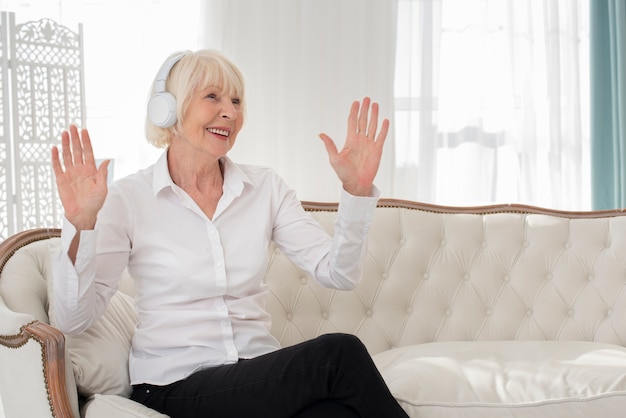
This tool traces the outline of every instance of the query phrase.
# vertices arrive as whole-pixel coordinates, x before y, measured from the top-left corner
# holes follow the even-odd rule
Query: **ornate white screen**
[[[36,227],[60,227],[62,212],[57,194],[50,162],[50,151],[53,144],[58,144],[61,132],[73,123],[83,127],[85,120],[83,47],[82,25],[76,33],[48,19],[16,24],[14,14],[3,12],[1,21],[2,59],[2,90],[0,94],[2,123],[0,147],[0,240],[18,231]]]

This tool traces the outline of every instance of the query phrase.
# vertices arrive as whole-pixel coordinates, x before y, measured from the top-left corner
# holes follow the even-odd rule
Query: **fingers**
[[[390,123],[388,119],[384,119],[382,124],[381,129],[376,139],[376,144],[377,144],[382,148],[384,144],[389,128]]]
[[[349,135],[353,133],[358,133],[357,125],[357,121],[359,113],[359,109],[360,105],[359,101],[354,101],[352,104],[349,115],[348,120],[348,133]]]
[[[70,138],[72,153],[73,158],[72,159],[74,166],[84,163],[83,152],[83,148],[82,144],[81,139],[78,133],[78,128],[74,125],[70,125]]]
[[[362,102],[361,107],[359,111],[358,123],[357,128],[357,132],[362,134],[367,135],[368,116],[369,112],[370,102],[370,97],[365,97]]]
[[[105,184],[107,183],[108,171],[108,167],[111,160],[108,160],[108,159],[103,162],[100,165],[97,170],[97,174],[100,178],[101,184]]]
[[[81,130],[81,131],[84,163],[95,166],[95,159],[91,143],[89,134],[86,128]]]
[[[333,140],[327,135],[323,133],[319,135],[320,139],[323,141],[328,154],[330,159],[332,160],[338,153],[337,147],[336,146]]]
[[[367,133],[368,137],[370,136],[373,138],[376,134],[377,130],[378,118],[378,113],[379,107],[377,103],[373,103],[371,108],[371,112]]]
[[[52,149],[51,157],[52,161],[53,172],[57,178],[63,174],[63,170],[61,164],[59,156],[59,151],[58,149],[55,145]]]
[[[63,163],[66,168],[73,166],[73,162],[72,153],[70,147],[70,139],[68,131],[62,131],[62,151]]]
[[[361,103],[358,101],[353,102],[348,119],[348,132],[353,133],[354,132],[361,135],[364,135],[373,140],[375,139],[378,127],[379,106],[376,102],[372,103],[370,97],[364,97]]]
[[[95,159],[89,133],[87,129],[82,129],[79,134],[78,128],[74,125],[70,125],[69,130],[62,131],[61,138],[61,144],[63,165],[66,169],[81,165],[90,165],[95,166]],[[62,168],[57,147],[53,148],[53,166],[58,163],[58,169]]]

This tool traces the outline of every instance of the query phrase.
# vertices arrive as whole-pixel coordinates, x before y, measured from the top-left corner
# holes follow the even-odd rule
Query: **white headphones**
[[[170,57],[162,66],[157,74],[154,83],[154,92],[148,102],[147,109],[147,115],[150,121],[158,127],[167,128],[174,126],[177,120],[177,107],[176,98],[170,93],[166,91],[166,80],[173,66],[183,57],[188,53],[180,53]]]

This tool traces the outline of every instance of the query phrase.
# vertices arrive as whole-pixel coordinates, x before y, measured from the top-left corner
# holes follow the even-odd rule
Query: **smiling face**
[[[203,154],[215,158],[223,157],[233,146],[237,136],[243,125],[244,117],[240,98],[235,96],[233,92],[228,93],[223,88],[215,86],[196,89],[190,97],[186,110],[180,124],[179,132],[172,140],[172,145],[183,146],[190,152]],[[184,144],[175,143],[179,141]]]
[[[235,64],[218,51],[210,50],[200,50],[195,52],[185,52],[183,56],[171,69],[166,81],[166,90],[176,98],[177,108],[177,124],[170,128],[161,128],[153,125],[149,118],[146,119],[146,133],[148,141],[158,147],[167,147],[176,139],[182,139],[197,146],[202,145],[201,136],[211,134],[211,136],[205,136],[205,143],[209,139],[220,139],[222,146],[226,145],[226,151],[230,150],[238,133],[242,126],[245,113],[245,90],[243,74]]]

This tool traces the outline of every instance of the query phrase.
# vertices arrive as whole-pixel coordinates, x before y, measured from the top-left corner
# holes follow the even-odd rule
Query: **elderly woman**
[[[339,152],[330,136],[320,134],[332,165],[343,185],[335,234],[332,238],[304,212],[296,195],[274,171],[261,167],[237,164],[227,157],[243,125],[245,113],[244,79],[238,67],[215,50],[176,53],[166,60],[155,79],[147,113],[146,134],[150,143],[166,149],[155,164],[106,187],[108,161],[96,167],[88,132],[72,126],[62,134],[62,150],[52,149],[52,163],[65,216],[62,232],[63,251],[54,263],[55,311],[59,327],[67,334],[83,332],[103,314],[125,267],[134,276],[138,317],[129,360],[133,399],[172,417],[242,417],[343,416],[395,417],[406,416],[389,391],[361,342],[355,336],[332,334],[283,349],[270,333],[270,317],[263,307],[266,290],[263,281],[271,241],[325,287],[351,290],[360,280],[368,227],[379,194],[373,185],[389,124],[385,119],[378,128],[378,106],[366,98],[350,107],[346,144]]]

